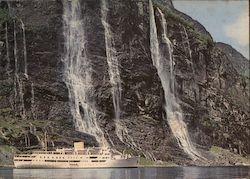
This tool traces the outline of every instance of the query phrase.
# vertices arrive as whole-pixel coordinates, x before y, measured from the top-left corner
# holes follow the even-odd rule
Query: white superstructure
[[[31,154],[19,154],[14,156],[14,164],[16,168],[97,168],[120,167],[137,167],[138,157],[133,157],[130,155],[117,153],[108,147],[98,147],[84,148],[84,142],[78,142],[74,144],[74,148],[68,148],[56,149],[56,151],[35,151]]]

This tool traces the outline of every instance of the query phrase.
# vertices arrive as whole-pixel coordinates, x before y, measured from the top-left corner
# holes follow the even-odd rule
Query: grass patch
[[[210,148],[210,152],[216,157],[220,160],[223,160],[225,158],[227,159],[233,163],[238,164],[236,163],[242,164],[246,164],[250,165],[250,156],[248,156],[244,157],[238,154],[233,153],[230,151],[217,146],[213,146]]]
[[[215,154],[219,154],[224,150],[226,150],[220,147],[214,146],[213,145],[210,149],[210,153],[211,152]]]
[[[12,111],[12,109],[10,108],[4,108],[0,109],[0,114],[7,113],[13,112]],[[0,97],[1,99],[1,95]]]
[[[154,165],[155,165],[155,162],[151,160],[147,159],[143,157],[140,157],[139,161],[139,165],[147,166]]]
[[[10,153],[16,153],[14,152],[18,151],[15,147],[6,145],[0,145],[0,152],[3,153],[7,153],[5,152]]]
[[[172,161],[153,161],[149,159],[143,158],[145,157],[140,157],[139,161],[139,165],[144,166],[156,166],[160,167],[169,166],[178,166],[177,164]]]

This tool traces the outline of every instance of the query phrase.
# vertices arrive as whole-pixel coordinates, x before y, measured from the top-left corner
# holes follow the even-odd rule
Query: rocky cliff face
[[[147,0],[133,1],[112,0],[106,1],[106,9],[102,9],[104,1],[96,0],[80,1],[81,21],[84,30],[85,44],[78,52],[86,52],[78,58],[86,57],[91,68],[90,73],[92,88],[86,93],[87,97],[83,101],[89,100],[95,108],[97,125],[101,129],[108,144],[121,151],[125,148],[129,152],[138,153],[148,158],[168,161],[171,160],[178,164],[191,163],[195,164],[178,144],[165,118],[164,104],[166,104],[163,88],[159,76],[151,58],[150,39],[149,3]],[[50,147],[70,146],[74,140],[84,140],[88,146],[99,145],[95,137],[83,130],[76,130],[77,125],[73,115],[68,88],[65,79],[67,72],[64,59],[66,51],[65,46],[65,31],[63,18],[65,14],[65,1],[23,1],[11,2],[1,1],[0,56],[0,145],[13,146],[20,150],[26,150],[43,147],[44,143],[44,132],[48,134]],[[159,8],[164,14],[167,24],[167,36],[173,46],[173,51],[175,82],[175,94],[181,107],[191,140],[196,148],[204,152],[206,157],[213,163],[213,156],[206,153],[212,145],[221,147],[243,155],[249,155],[250,151],[249,101],[245,83],[228,57],[228,53],[213,43],[210,35],[196,22],[184,15],[177,12],[172,6],[171,1],[158,1],[153,3],[155,9]],[[120,135],[117,134],[117,121],[114,109],[113,92],[113,87],[110,81],[110,64],[107,58],[110,54],[107,48],[107,37],[110,38],[113,56],[117,59],[120,79],[119,118]],[[160,42],[162,27],[159,11],[155,11],[155,19],[160,46],[165,45]],[[84,117],[84,105],[79,105],[79,114]],[[103,10],[107,12],[104,24]],[[104,27],[106,22],[109,28]],[[168,63],[167,68],[171,69]]]
[[[244,75],[249,76],[249,60],[247,59],[241,54],[231,46],[227,44],[221,42],[217,42],[216,45],[221,51],[225,53],[227,57],[230,61],[235,69],[236,69],[238,73]]]

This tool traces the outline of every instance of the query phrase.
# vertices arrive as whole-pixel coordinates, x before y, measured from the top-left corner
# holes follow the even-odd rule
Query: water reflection
[[[148,168],[116,169],[0,169],[0,179],[9,179],[13,178],[18,179],[64,179],[72,178],[75,179],[214,179],[218,178],[229,179],[242,179],[250,177],[250,167],[169,167],[167,168]]]

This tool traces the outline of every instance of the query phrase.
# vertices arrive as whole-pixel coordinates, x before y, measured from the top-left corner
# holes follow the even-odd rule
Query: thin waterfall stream
[[[15,20],[13,21],[14,27],[14,60],[15,64],[14,77],[14,90],[15,104],[15,108],[18,109],[20,115],[22,119],[26,119],[26,112],[24,103],[24,99],[23,82],[21,76],[20,78],[19,69],[18,59],[17,48],[17,37],[16,26],[16,22]]]
[[[10,66],[10,60],[9,49],[8,34],[8,24],[6,21],[5,26],[5,33],[6,47],[7,62],[6,68],[6,72],[9,77],[10,75],[10,70],[9,72],[10,68],[9,70]]]
[[[107,21],[107,15],[108,11],[107,4],[106,0],[102,0],[102,10],[101,8],[102,16],[102,23],[104,27],[105,33],[105,44],[107,60],[109,70],[110,83],[112,87],[113,105],[114,105],[115,117],[116,119],[120,119],[120,114],[121,110],[120,110],[121,90],[121,80],[120,76],[119,63],[116,54],[116,50],[113,46],[113,36],[110,25],[109,24]]]
[[[110,80],[112,97],[113,98],[113,102],[115,117],[115,129],[116,134],[120,141],[124,143],[124,144],[128,144],[132,146],[133,147],[137,147],[133,139],[129,134],[127,128],[121,124],[120,119],[120,115],[121,111],[120,107],[121,101],[121,91],[122,89],[121,84],[121,80],[119,67],[119,63],[117,57],[116,48],[115,50],[114,45],[113,34],[110,25],[107,18],[108,14],[107,0],[102,0],[101,2],[101,6],[102,22],[105,32],[105,39],[106,55]]]
[[[22,29],[23,39],[23,48],[24,62],[24,75],[26,79],[28,79],[27,64],[27,52],[26,43],[26,39],[25,26],[22,20],[20,19]]]
[[[35,83],[31,82],[31,111],[33,119],[36,119],[35,108],[35,97],[34,88],[34,84]]]
[[[63,2],[64,12],[63,16],[64,24],[65,51],[65,54],[62,60],[64,63],[65,68],[64,73],[64,80],[67,86],[69,93],[69,98],[71,113],[73,117],[76,129],[79,131],[93,135],[100,144],[104,143],[103,142],[103,132],[99,127],[97,123],[98,114],[95,106],[93,100],[90,99],[90,95],[93,90],[92,68],[88,59],[86,51],[86,46],[87,42],[85,37],[84,24],[82,16],[82,11],[81,7],[80,0],[75,0],[71,1],[65,0]]]
[[[154,9],[153,5],[151,0],[149,0],[150,8],[150,40],[151,56],[153,61],[153,65],[156,67],[157,71],[159,77],[164,91],[165,103],[166,103],[164,107],[167,117],[166,119],[169,125],[171,130],[179,145],[183,150],[186,153],[194,160],[198,159],[202,159],[202,157],[193,145],[190,138],[185,122],[183,120],[183,116],[181,108],[176,99],[174,92],[174,86],[173,53],[172,55],[173,50],[171,41],[168,39],[166,29],[166,20],[163,14],[159,8],[156,9],[160,15],[160,20],[162,28],[161,40],[163,44],[161,47],[158,38],[157,29],[155,20]],[[163,50],[167,51],[168,55],[163,55]],[[170,65],[170,73],[168,67]]]

